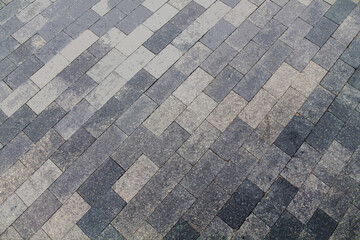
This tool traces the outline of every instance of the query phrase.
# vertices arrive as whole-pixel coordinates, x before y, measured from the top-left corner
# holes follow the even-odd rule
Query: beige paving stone
[[[157,10],[169,0],[146,0],[141,4],[153,12],[155,12]]]
[[[123,39],[120,41],[116,47],[120,52],[126,56],[130,55],[138,48],[149,38],[153,35],[153,32],[147,28],[143,25],[139,25],[138,27]]]
[[[24,104],[34,95],[38,92],[39,88],[30,80],[27,80],[27,81],[16,89],[4,100],[0,103],[0,107],[3,112],[9,117],[14,113]]]
[[[196,21],[195,21],[190,25],[178,36],[174,39],[172,43],[175,47],[184,52],[187,50],[199,40],[208,30],[205,26]]]
[[[113,187],[114,191],[123,199],[128,203],[140,190],[150,179],[157,171],[159,168],[148,158],[144,155],[141,155],[135,162],[120,178]]]
[[[295,80],[291,85],[291,86],[297,90],[306,97],[309,97],[312,92],[320,82],[327,72],[326,70],[317,64],[311,61],[306,67],[298,76]]]
[[[16,190],[16,193],[22,200],[28,207],[48,188],[62,173],[60,169],[50,160],[47,160],[33,175]]]
[[[142,124],[156,135],[159,136],[183,111],[186,107],[182,102],[173,96],[171,96],[161,104],[149,117],[149,118]]]
[[[168,3],[179,10],[183,9],[183,8],[189,4],[192,0],[170,0]]]
[[[90,240],[90,239],[76,224],[64,237],[63,239],[66,240]]]
[[[177,9],[172,6],[168,4],[165,4],[159,9],[142,24],[154,32],[158,30],[164,25],[174,16],[179,12]]]
[[[164,73],[182,56],[182,52],[175,47],[171,44],[170,44],[164,49],[146,65],[144,69],[147,71],[156,78],[158,78]]]
[[[272,109],[269,114],[270,117],[278,122],[283,126],[285,127],[300,108],[306,100],[306,98],[298,91],[291,87],[285,92],[285,93],[279,100]]]
[[[87,74],[89,76],[95,81],[98,83],[102,82],[110,73],[124,61],[126,57],[122,54],[116,49],[113,49],[106,55],[88,71]]]
[[[62,206],[44,225],[42,228],[53,240],[62,239],[73,227],[91,207],[85,201],[79,194],[75,192]]]
[[[6,200],[21,184],[27,180],[31,173],[20,161],[17,161],[14,165],[10,167],[7,171],[0,176],[0,204]]]
[[[217,1],[209,7],[202,15],[198,17],[197,22],[207,29],[209,29],[213,27],[221,18],[225,16],[225,14],[229,12],[232,9],[221,1]]]
[[[26,24],[18,30],[13,34],[11,35],[21,44],[27,41],[29,39],[46,24],[48,20],[40,14],[39,14]]]
[[[199,4],[205,8],[209,8],[216,0],[194,0],[195,2]]]
[[[213,77],[200,68],[197,68],[174,92],[173,95],[187,105],[188,105],[198,96],[213,79]]]
[[[56,77],[52,80],[43,88],[27,102],[27,105],[37,114],[39,114],[45,109],[59,96],[68,88],[68,84],[60,77]]]
[[[225,15],[224,19],[233,25],[237,27],[239,27],[244,20],[246,19],[256,10],[257,6],[247,0],[242,0],[233,8]]]
[[[71,41],[67,46],[63,48],[60,52],[63,56],[71,62],[74,60],[95,42],[97,41],[99,37],[89,30],[85,30],[84,32],[80,34],[77,38]]]
[[[2,234],[27,208],[26,206],[16,194],[12,194],[6,201],[0,205],[0,220],[1,218],[0,225],[0,234]]]
[[[41,13],[44,9],[48,7],[51,3],[49,0],[37,0],[33,2],[16,15],[19,20],[25,23],[29,21],[36,16]]]
[[[11,226],[0,236],[0,240],[23,240],[23,239],[17,231]]]
[[[195,130],[206,118],[214,109],[217,105],[217,103],[211,98],[202,92],[186,109],[176,120],[177,123],[190,133],[193,133]]]
[[[255,96],[241,112],[239,115],[239,117],[253,128],[256,128],[259,124],[264,118],[275,104],[276,102],[276,98],[274,97],[266,91],[262,89],[255,95]]]
[[[295,69],[286,63],[283,63],[267,82],[265,84],[263,87],[264,89],[278,99],[280,99],[280,98],[291,85],[295,80],[299,74],[299,72]]]
[[[63,55],[59,54],[55,56],[33,75],[29,78],[39,87],[42,88],[47,84],[61,72],[64,68],[70,64],[69,60],[64,57]]]
[[[116,72],[125,79],[129,80],[139,71],[152,59],[155,55],[144,47],[142,46],[139,48],[133,53],[122,63],[115,69],[115,73]]]
[[[208,121],[214,126],[222,132],[226,131],[225,130],[229,125],[247,104],[247,101],[240,96],[236,93],[232,91],[224,98],[224,99],[214,110],[207,118]]]
[[[41,229],[33,235],[30,240],[53,240]]]
[[[162,237],[151,225],[146,222],[138,229],[138,231],[129,239],[132,240],[147,240],[151,239],[152,240],[161,240],[162,238]]]

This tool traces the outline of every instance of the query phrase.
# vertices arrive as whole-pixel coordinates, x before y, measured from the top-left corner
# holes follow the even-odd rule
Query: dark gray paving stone
[[[274,19],[278,20],[279,21],[285,25],[288,26],[293,23],[300,14],[305,10],[306,6],[296,0],[291,0],[275,15]]]
[[[35,52],[42,47],[46,43],[40,36],[36,34],[31,38],[24,43],[18,48],[10,54],[8,58],[17,65],[19,66],[20,65],[24,62]]]
[[[80,17],[82,15],[89,9],[96,4],[100,0],[77,0],[68,10],[68,11],[73,18],[76,19]]]
[[[355,70],[355,69],[343,61],[339,59],[330,70],[330,72],[332,72],[341,76],[345,78],[345,79],[349,79],[353,74]]]
[[[15,89],[21,85],[26,81],[36,72],[44,65],[37,57],[33,55],[29,58],[10,74],[6,77],[5,76],[4,80],[12,89]]]
[[[360,112],[354,110],[350,117],[351,118],[349,118],[347,123],[355,127],[360,128]]]
[[[309,5],[301,14],[300,17],[301,18],[307,22],[312,25],[314,25],[318,22],[331,6],[331,5],[322,0],[313,0]]]
[[[280,217],[277,221],[273,227],[265,238],[266,240],[275,239],[288,239],[290,240],[295,239],[293,240],[298,239],[299,234],[300,234],[304,227],[302,223],[297,219],[289,213],[286,210]]]
[[[230,239],[232,236],[234,232],[232,228],[229,226],[219,218],[217,217],[214,218],[214,219],[208,226],[201,234],[201,235],[198,239],[198,240],[213,239],[213,240],[218,239]]]
[[[0,141],[4,146],[8,143],[36,117],[35,113],[26,105],[24,105],[2,124],[0,126]]]
[[[186,160],[177,154],[174,154],[160,169],[149,181],[145,186],[145,188],[152,192],[155,197],[160,201],[164,199],[168,193],[170,193],[192,167]]]
[[[289,27],[286,31],[280,38],[282,41],[292,48],[295,49],[297,46],[309,32],[309,31],[313,29],[313,26],[307,23],[298,17]]]
[[[360,64],[360,36],[358,35],[351,43],[341,57],[341,59],[350,65],[355,68],[359,68]]]
[[[1,124],[8,118],[6,114],[1,110],[0,111],[0,124]]]
[[[267,24],[267,22],[271,20],[274,16],[276,14],[280,11],[281,7],[274,3],[274,2],[268,0],[263,4],[257,9],[256,9],[254,13],[253,12],[249,18],[249,20],[258,26],[262,28]],[[254,0],[253,2],[257,5],[263,0]]]
[[[171,94],[174,91],[184,82],[187,76],[186,76],[178,70],[175,67],[171,68],[163,75],[146,91],[146,95],[148,96],[157,103],[160,104],[164,102]]]
[[[202,232],[205,228],[211,221],[229,198],[230,196],[221,188],[215,184],[210,184],[204,191],[190,208],[184,215],[183,218],[185,220],[197,230],[197,231]]]
[[[217,24],[208,31],[200,40],[202,43],[211,49],[214,50],[236,29],[233,25],[222,19],[217,23]]]
[[[60,106],[55,103],[53,103],[49,106],[43,111],[24,129],[24,133],[35,143],[39,141],[48,131],[51,128],[63,117],[66,113]]]
[[[355,88],[360,91],[360,68],[358,68],[349,80],[348,83],[352,85]]]
[[[262,47],[266,49],[270,48],[277,39],[284,33],[287,28],[287,27],[282,24],[279,22],[273,19],[271,19],[257,34],[253,39],[254,42],[258,44]]]
[[[120,30],[126,34],[127,34],[131,33],[134,29],[142,23],[153,14],[152,13],[149,9],[146,8],[141,5],[138,7],[122,20],[121,21],[117,26]],[[119,12],[120,12],[117,8],[116,10]]]
[[[194,1],[191,1],[191,2],[174,16],[169,22],[173,24],[180,29],[183,30],[187,27],[201,15],[206,9]]]
[[[335,99],[329,108],[329,112],[330,112],[335,116],[344,122],[346,122],[351,115],[353,111],[353,108],[345,103],[341,101],[338,100],[340,99]]]
[[[230,194],[234,193],[239,186],[244,180],[251,171],[255,165],[258,160],[252,155],[243,148],[241,147],[232,157],[232,159],[227,163],[216,177],[215,182],[228,192]]]
[[[98,21],[89,28],[91,31],[100,37],[104,35],[106,33],[113,27],[119,23],[126,15],[116,8],[114,8],[111,10],[104,16]]]
[[[62,10],[60,15],[59,13],[56,15],[51,17],[44,27],[41,28],[38,32],[40,36],[48,42],[49,41],[53,38],[59,33],[76,19],[72,16],[71,16],[69,11],[65,11],[64,13]]]
[[[86,129],[81,128],[73,134],[67,141],[54,152],[50,159],[63,171],[64,171],[83,153],[95,140],[95,138],[91,136],[92,135],[85,130]]]
[[[273,45],[264,55],[259,61],[258,64],[269,70],[271,73],[275,73],[275,72],[285,60],[288,55],[292,52],[292,48],[288,46],[284,43],[281,41],[276,41]]]
[[[116,7],[122,11],[123,13],[128,14],[129,14],[141,4],[145,0],[124,0],[120,2]]]
[[[327,70],[331,70],[330,69],[347,47],[343,45],[343,44],[332,38],[329,38],[329,39],[322,47],[318,52],[313,59],[313,61],[321,66]]]
[[[71,196],[75,192],[77,188],[81,186],[85,181],[101,164],[107,160],[111,153],[115,151],[124,140],[127,136],[119,129],[113,125],[84,152],[60,177],[53,183],[49,189],[57,196],[57,198],[63,202]]]
[[[271,227],[274,225],[281,215],[282,213],[282,211],[276,208],[274,204],[268,199],[267,198],[263,198],[258,204],[254,210],[253,209],[254,214],[266,224]]]
[[[16,16],[11,16],[11,18],[1,25],[0,30],[0,41],[2,41],[6,39],[6,38],[14,33],[24,25],[24,23],[19,20]],[[5,10],[3,8],[2,12],[2,16],[4,16],[3,14]],[[19,0],[18,2],[20,2]]]
[[[299,71],[300,71],[304,70],[307,65],[310,61],[315,55],[320,48],[319,47],[308,40],[307,39],[303,39],[297,46],[291,54],[287,57],[286,62]]]
[[[63,48],[71,41],[71,37],[66,34],[67,33],[61,32],[54,37],[54,38],[47,42],[47,44],[40,49],[35,52],[35,55],[44,63],[48,62],[52,57],[53,57]]]
[[[278,210],[284,211],[289,204],[295,196],[298,191],[298,189],[283,178],[281,177],[274,182],[269,191],[266,195],[265,197],[271,201]]]
[[[70,36],[74,39],[80,35],[81,33],[87,29],[93,24],[100,19],[100,17],[96,12],[91,9],[90,9],[87,11],[66,28],[65,29],[64,31]]]
[[[222,2],[229,6],[233,8],[234,7],[241,1],[239,0],[221,0]]]
[[[250,101],[267,81],[271,76],[271,73],[260,64],[256,64],[245,76],[234,88],[234,91],[240,95],[248,101]]]
[[[248,180],[245,180],[239,187],[235,193],[231,197],[220,211],[218,215],[224,222],[234,229],[238,229],[249,215],[263,196],[264,194],[257,186]]]
[[[204,92],[218,103],[222,101],[236,84],[242,79],[243,75],[230,66],[226,66],[218,75],[204,90]]]
[[[300,109],[299,113],[305,117],[310,121],[315,124],[317,123],[326,110],[330,105],[334,99],[335,97],[334,95],[326,90],[320,86],[319,86],[315,88],[315,89],[311,94]]]
[[[326,240],[327,239],[331,236],[338,224],[337,222],[320,209],[317,209],[314,214],[306,225],[305,230],[312,238],[322,240],[322,239]]]
[[[20,45],[19,44],[13,37],[7,37],[6,39],[0,42],[0,60],[4,59],[7,56]]]
[[[347,80],[347,79],[340,75],[333,72],[329,72],[322,80],[320,83],[321,87],[322,86],[334,94],[338,94],[341,90],[344,85],[346,84]]]
[[[124,172],[124,170],[112,160],[109,159],[99,167],[81,186],[77,191],[84,199],[90,206],[95,206],[98,201],[108,192],[116,181],[121,177]]]
[[[96,239],[97,240],[126,240],[110,223],[105,229]]]
[[[152,225],[156,231],[162,234],[167,234],[170,230],[191,205],[197,200],[184,188],[180,185],[178,185],[161,203],[147,219],[148,223]]]
[[[357,4],[350,0],[338,0],[340,1],[336,1],[330,9],[326,12],[325,16],[331,20],[339,24],[341,24],[345,19],[351,12],[356,6],[356,5]]]
[[[245,74],[249,71],[264,54],[266,51],[266,49],[260,46],[251,40],[240,52],[230,63],[230,65],[240,72],[240,73]]]
[[[126,202],[122,199],[116,193],[110,190],[105,193],[102,198],[94,204],[86,214],[81,218],[77,224],[82,231],[91,238],[95,238],[100,235],[102,231],[106,228],[116,215],[126,206]]]
[[[330,113],[326,112],[323,116],[312,131],[306,140],[308,143],[321,152],[323,152],[328,149],[332,142],[342,127],[343,126],[343,122]]]
[[[333,233],[332,238],[337,239],[355,239],[359,237],[358,231],[359,227],[359,220],[360,210],[352,205],[351,204],[346,214],[343,219],[338,225],[338,226],[335,230],[334,235]]]
[[[7,58],[6,58],[1,61],[0,62],[0,80],[4,79],[5,77],[15,69],[16,69],[16,65],[11,61]]]
[[[78,0],[58,0],[45,9],[41,14],[45,17],[49,19],[50,19],[55,16],[55,15],[59,13],[59,11],[64,11],[66,10]]]
[[[19,218],[13,223],[13,225],[19,234],[25,239],[30,239],[37,231],[41,229],[42,225],[45,224],[48,219],[56,212],[58,208],[60,208],[61,204],[56,198],[50,191],[46,190]]]
[[[204,70],[214,77],[218,75],[227,64],[236,56],[238,52],[227,44],[225,43],[224,43],[218,47],[200,66]]]
[[[358,180],[359,176],[358,174],[360,167],[360,148],[358,148],[353,155],[350,160],[348,164],[344,167],[343,171],[347,174],[348,174],[359,182]]]
[[[185,221],[182,219],[181,218],[164,238],[166,240],[186,239],[189,240],[197,240],[200,235],[198,232]]]
[[[313,128],[313,124],[301,116],[295,115],[276,140],[274,144],[277,146],[290,156],[293,156]]]
[[[155,54],[157,54],[161,52],[167,45],[171,43],[173,39],[181,33],[180,29],[174,25],[170,23],[167,23],[162,27],[144,43],[143,46],[144,46]]]
[[[0,150],[0,175],[4,172],[15,163],[20,156],[29,150],[32,145],[32,141],[23,133],[22,132],[18,135],[9,143]]]
[[[358,146],[360,143],[360,129],[349,124],[345,124],[345,125],[340,131],[337,137],[336,138],[337,141],[347,148],[352,151],[355,151]]]
[[[234,120],[220,136],[216,142],[211,146],[211,150],[212,150],[225,160],[230,160],[233,154],[235,154],[239,148],[251,133],[253,129],[239,118],[237,116]]]
[[[194,197],[199,197],[205,189],[212,181],[225,165],[225,162],[213,152],[209,150],[198,162],[184,178],[181,182],[181,185],[189,191]]]
[[[319,46],[322,47],[338,26],[338,24],[337,24],[325,17],[322,17],[314,26],[311,30],[306,36],[306,38],[314,43]]]
[[[148,116],[156,109],[158,105],[148,97],[145,95],[143,95],[136,101],[116,120],[115,124],[127,134],[130,135]]]

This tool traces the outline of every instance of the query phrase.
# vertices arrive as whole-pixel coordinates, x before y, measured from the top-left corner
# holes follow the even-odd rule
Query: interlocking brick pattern
[[[53,240],[108,239],[174,239],[178,240],[207,239],[360,239],[360,0],[0,0],[0,240],[43,239]]]

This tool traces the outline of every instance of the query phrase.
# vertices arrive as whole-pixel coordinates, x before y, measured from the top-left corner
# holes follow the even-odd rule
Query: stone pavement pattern
[[[0,0],[0,240],[35,239],[333,239],[360,239],[360,5],[356,0],[62,0]]]

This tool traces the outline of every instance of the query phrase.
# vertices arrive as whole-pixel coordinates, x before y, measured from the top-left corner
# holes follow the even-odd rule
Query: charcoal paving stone
[[[360,91],[360,68],[358,68],[349,80],[349,84],[353,85],[352,86]]]
[[[343,128],[340,131],[336,138],[337,141],[349,149],[349,150],[354,151],[360,143],[360,139],[359,135],[360,133],[360,129],[349,124],[345,124]]]
[[[317,209],[312,217],[307,224],[305,228],[305,231],[312,237],[316,239],[329,239],[329,238],[332,234],[337,226],[338,223],[323,211],[321,209]]]
[[[341,57],[342,60],[346,62],[350,65],[355,68],[358,68],[360,64],[360,56],[359,58],[360,49],[359,51],[360,45],[360,36],[359,36],[354,39]]]
[[[176,224],[164,238],[164,239],[169,240],[174,239],[172,240],[179,239],[186,239],[193,240],[197,239],[200,235],[198,232],[185,221],[182,219],[180,219]]]
[[[302,223],[289,213],[286,210],[280,217],[277,221],[274,226],[270,231],[268,235],[264,238],[267,240],[274,239],[297,239],[301,232],[304,227]]]

